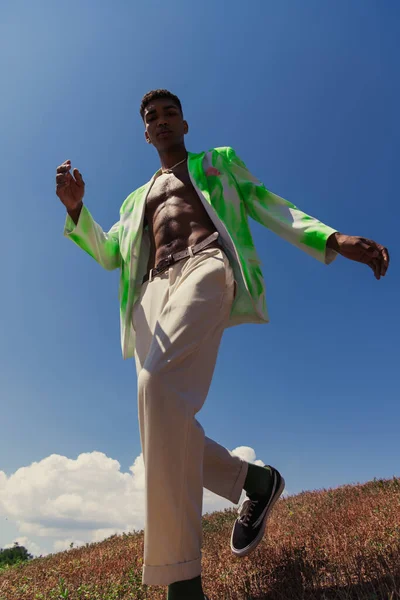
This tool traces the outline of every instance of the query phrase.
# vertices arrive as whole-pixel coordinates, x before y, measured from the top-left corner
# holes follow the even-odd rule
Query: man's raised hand
[[[85,189],[85,184],[81,174],[76,167],[73,171],[73,176],[70,172],[71,168],[71,161],[67,159],[64,163],[57,167],[56,182],[56,194],[60,199],[62,203],[66,206],[68,212],[72,212],[76,211],[81,207]]]

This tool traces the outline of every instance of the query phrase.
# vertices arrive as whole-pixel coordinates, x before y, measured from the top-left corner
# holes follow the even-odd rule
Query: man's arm
[[[119,245],[119,238],[118,234],[120,227],[119,221],[113,225],[109,232],[104,232],[100,225],[96,223],[86,206],[82,204],[82,206],[74,212],[68,211],[64,227],[64,236],[70,239],[91,256],[106,270],[112,270],[121,266],[121,257]]]
[[[57,168],[56,183],[56,193],[67,209],[67,215],[64,228],[64,235],[71,239],[91,256],[102,266],[108,270],[113,270],[121,265],[121,257],[119,247],[119,233],[120,225],[118,221],[106,234],[94,220],[88,210],[83,204],[85,185],[81,174],[76,167],[71,175],[71,161],[67,160]]]
[[[313,217],[306,214],[293,204],[271,192],[256,178],[252,175],[245,165],[232,148],[228,148],[227,155],[231,168],[232,173],[237,183],[249,216],[320,261],[329,264],[340,254],[349,259],[364,263],[371,267],[377,279],[386,274],[389,262],[389,255],[387,249],[371,240],[355,236],[345,235],[330,227]]]

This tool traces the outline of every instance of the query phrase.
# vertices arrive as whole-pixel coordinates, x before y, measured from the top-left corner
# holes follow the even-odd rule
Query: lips
[[[164,137],[170,134],[172,132],[169,130],[163,130],[157,134],[157,137]]]

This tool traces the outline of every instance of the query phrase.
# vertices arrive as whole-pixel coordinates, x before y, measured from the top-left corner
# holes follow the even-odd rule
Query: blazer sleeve
[[[85,205],[83,205],[76,225],[69,215],[67,214],[64,227],[64,236],[70,239],[91,256],[104,268],[108,270],[112,270],[121,266],[121,257],[119,243],[119,236],[120,222],[115,223],[107,233],[102,230],[101,226],[96,223]]]
[[[233,148],[228,148],[227,155],[230,164],[231,172],[236,181],[241,198],[245,205],[247,213],[250,217],[271,230],[297,247],[325,264],[330,264],[337,256],[337,252],[325,246],[330,235],[338,230],[324,224],[315,218],[306,214],[290,202],[271,192],[256,178],[249,172],[244,163],[237,155]]]

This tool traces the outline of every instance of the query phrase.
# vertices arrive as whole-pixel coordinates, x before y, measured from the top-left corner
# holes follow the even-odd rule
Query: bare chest
[[[206,217],[206,213],[201,201],[196,192],[191,181],[185,164],[182,169],[176,170],[176,172],[159,176],[155,181],[146,199],[145,218],[145,226],[148,222],[152,229],[155,223],[161,215],[173,215],[178,218],[180,214],[183,220],[186,216],[190,214],[198,219],[202,220]]]

